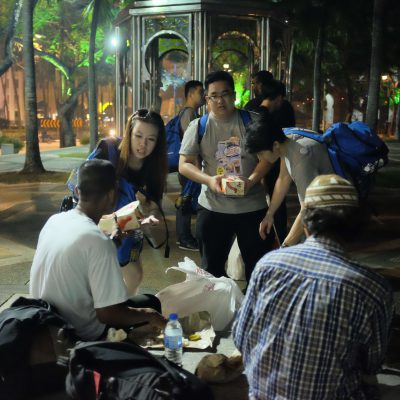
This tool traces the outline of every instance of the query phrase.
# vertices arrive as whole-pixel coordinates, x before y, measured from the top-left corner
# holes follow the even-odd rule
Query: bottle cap
[[[169,316],[169,320],[177,320],[178,318],[178,314],[174,313],[171,313]]]

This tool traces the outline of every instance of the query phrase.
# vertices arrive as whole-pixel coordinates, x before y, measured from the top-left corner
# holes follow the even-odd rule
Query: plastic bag
[[[226,329],[232,321],[234,314],[240,306],[244,296],[238,286],[232,279],[225,277],[217,278],[196,265],[197,264],[186,256],[184,261],[178,263],[178,267],[167,268],[166,273],[171,269],[180,271],[186,274],[186,281],[169,286],[156,294],[162,305],[163,314],[166,318],[171,313],[177,313],[181,319],[196,312],[207,311],[210,315],[213,328],[218,331]]]
[[[238,245],[237,238],[236,238],[231,248],[226,265],[226,272],[229,277],[235,280],[245,280],[245,268],[242,256]]]

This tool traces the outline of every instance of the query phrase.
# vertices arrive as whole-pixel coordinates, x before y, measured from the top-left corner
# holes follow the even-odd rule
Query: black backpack
[[[64,389],[67,372],[67,368],[57,363],[59,358],[67,355],[67,347],[72,347],[75,338],[73,330],[58,313],[56,309],[43,300],[31,299],[19,297],[11,306],[0,313],[0,400],[21,400],[33,395]],[[64,347],[64,339],[56,334],[63,333],[70,346]]]
[[[68,395],[77,400],[150,400],[170,399],[175,400],[210,400],[214,398],[210,388],[196,376],[163,358],[158,356],[154,356],[146,350],[135,344],[124,342],[105,342],[79,342],[72,351],[69,363],[69,371],[66,381],[66,390]]]

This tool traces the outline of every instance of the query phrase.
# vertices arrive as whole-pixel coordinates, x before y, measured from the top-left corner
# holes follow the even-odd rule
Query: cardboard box
[[[113,232],[115,224],[115,214],[117,218],[117,222],[119,226],[122,231],[127,231],[136,229],[141,228],[137,218],[136,213],[139,203],[139,201],[135,201],[130,203],[118,210],[113,214],[105,215],[101,218],[98,225],[106,234],[110,234]]]
[[[225,195],[236,196],[244,196],[245,192],[245,183],[241,178],[234,176],[230,176],[222,178],[222,190]]]

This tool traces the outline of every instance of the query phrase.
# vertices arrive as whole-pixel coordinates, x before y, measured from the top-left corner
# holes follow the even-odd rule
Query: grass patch
[[[7,184],[27,183],[38,182],[61,183],[66,183],[67,180],[71,172],[62,172],[46,171],[45,173],[39,174],[29,174],[18,172],[10,172],[0,173],[0,183]]]
[[[89,153],[87,152],[76,152],[72,153],[63,153],[58,155],[59,157],[64,158],[78,158],[85,159],[88,157]]]

